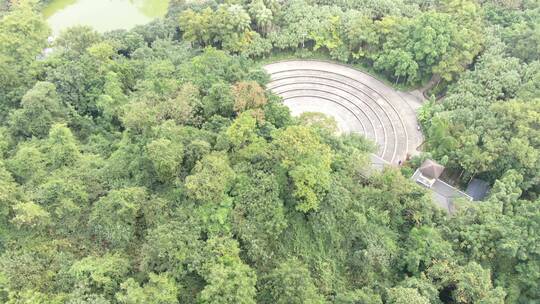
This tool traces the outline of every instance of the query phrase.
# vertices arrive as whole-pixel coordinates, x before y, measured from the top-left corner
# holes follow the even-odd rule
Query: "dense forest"
[[[98,32],[83,26],[70,28],[55,39],[52,53],[44,55],[50,30],[39,11],[40,2],[0,1],[0,303],[140,304],[206,303],[467,304],[540,303],[540,2],[533,0],[291,0],[171,1],[167,17],[128,31]],[[380,173],[365,174],[375,144],[358,135],[336,135],[331,126],[309,116],[292,117],[279,98],[264,89],[269,79],[259,62],[286,52],[302,59],[318,56],[364,67],[395,85],[414,87],[432,83],[431,98],[417,114],[426,139],[422,158],[432,157],[460,175],[463,182],[479,176],[493,186],[484,202],[460,202],[456,214],[448,215],[433,203],[430,194],[393,167]],[[418,158],[404,166],[417,166]]]

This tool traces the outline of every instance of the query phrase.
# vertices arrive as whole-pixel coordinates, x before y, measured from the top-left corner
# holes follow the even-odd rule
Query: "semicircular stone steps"
[[[298,115],[304,112],[320,112],[335,118],[341,133],[359,133],[374,141],[378,147],[377,155],[390,163],[396,163],[404,159],[409,152],[413,152],[421,139],[417,127],[415,111],[406,103],[396,91],[370,76],[357,70],[341,65],[320,61],[310,61],[294,60],[274,63],[264,66],[272,78],[267,88],[283,98],[283,103],[290,108],[293,115]]]
[[[363,127],[363,130],[356,130],[374,141],[378,144],[378,154],[392,158],[395,151],[393,144],[395,140],[389,139],[385,128],[380,127],[383,123],[382,121],[378,121],[376,116],[372,116],[372,114],[367,107],[360,105],[353,99],[349,99],[343,96],[343,92],[328,92],[321,89],[313,89],[295,89],[287,91],[275,92],[283,97],[284,104],[288,105],[288,99],[300,97],[309,97],[313,100],[318,99],[327,101],[327,103],[321,107],[321,112],[328,112],[326,109],[326,105],[330,102],[339,104],[347,108],[353,113],[355,113],[355,117]],[[366,114],[366,112],[371,114]]]

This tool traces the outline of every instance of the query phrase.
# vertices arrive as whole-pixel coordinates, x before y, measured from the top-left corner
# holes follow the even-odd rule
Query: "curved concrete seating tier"
[[[389,163],[397,163],[401,160],[405,160],[407,154],[415,155],[417,146],[422,142],[422,135],[417,129],[416,113],[408,102],[401,96],[407,93],[397,91],[369,75],[352,68],[342,65],[323,61],[301,60],[292,60],[273,63],[264,67],[272,78],[267,88],[283,98],[283,103],[290,108],[293,115],[298,115],[304,112],[320,112],[333,117],[336,121],[340,132],[345,133],[359,133],[372,140],[378,145],[377,155]]]

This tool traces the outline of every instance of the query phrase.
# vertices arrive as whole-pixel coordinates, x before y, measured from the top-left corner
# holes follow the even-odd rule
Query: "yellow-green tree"
[[[296,201],[296,209],[300,211],[307,212],[318,209],[319,204],[330,184],[331,164],[333,155],[330,147],[320,141],[319,135],[307,127],[299,126],[291,126],[284,130],[280,130],[273,135],[276,155],[282,166],[286,170],[293,185],[292,193]]]

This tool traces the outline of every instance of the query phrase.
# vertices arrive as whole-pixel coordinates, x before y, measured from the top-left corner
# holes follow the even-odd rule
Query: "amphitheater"
[[[422,143],[422,135],[418,129],[415,110],[420,106],[421,100],[411,94],[398,91],[367,74],[347,66],[323,61],[301,60],[291,60],[278,62],[266,65],[265,69],[272,76],[267,88],[282,97],[284,104],[290,108],[292,114],[296,116],[304,112],[320,112],[332,117],[336,120],[340,133],[359,133],[372,140],[378,145],[376,156],[388,163],[395,164],[406,159],[407,155],[416,155],[418,146]]]

